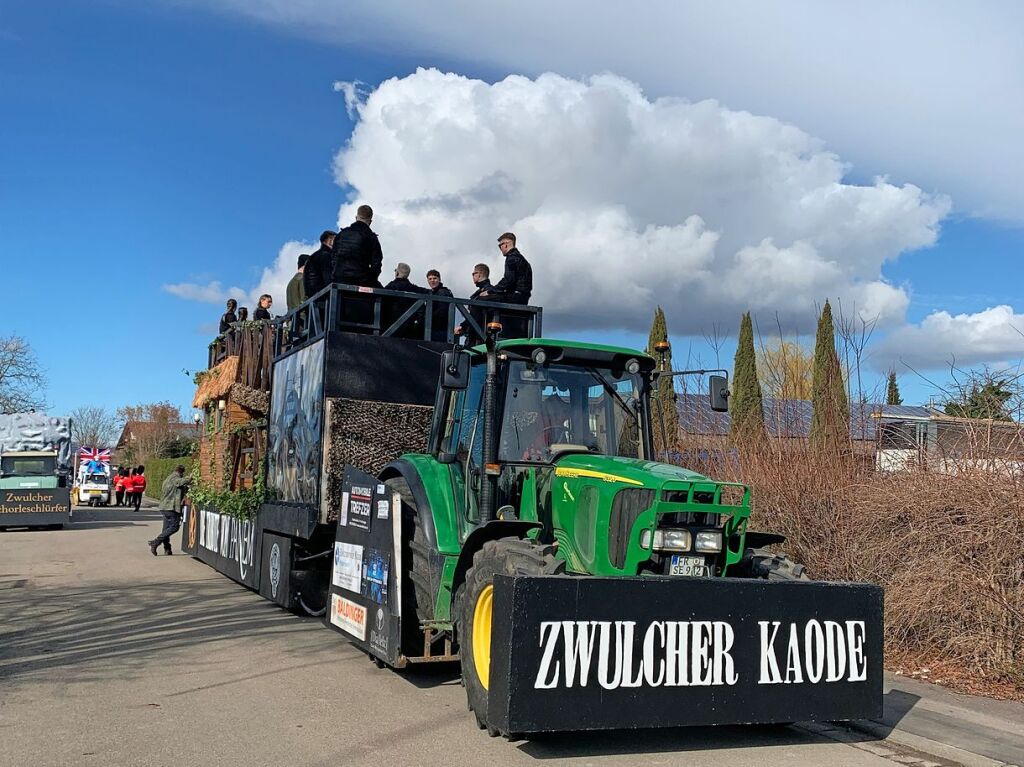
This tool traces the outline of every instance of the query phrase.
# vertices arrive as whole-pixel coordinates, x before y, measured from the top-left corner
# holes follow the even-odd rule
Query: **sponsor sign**
[[[332,571],[332,582],[334,586],[356,593],[360,593],[360,580],[363,563],[363,547],[359,545],[340,542],[336,542],[334,546],[334,559]]]
[[[288,609],[295,609],[298,605],[291,584],[291,574],[292,558],[291,539],[265,530],[261,535],[262,563],[262,573],[259,586],[259,593],[270,601]]]
[[[360,640],[366,640],[366,624],[367,612],[366,608],[337,594],[331,594],[331,602],[330,619],[331,623]]]
[[[383,606],[377,606],[374,612],[374,618],[370,633],[369,645],[377,653],[387,658],[389,650],[389,639],[387,631],[387,621]]]
[[[348,526],[366,531],[370,530],[373,489],[368,486],[354,486],[351,489],[349,496],[348,515]]]
[[[330,590],[330,608],[324,616],[325,625],[340,632],[363,650],[395,667],[406,665],[401,639],[401,578],[397,575],[401,569],[401,530],[400,497],[376,478],[350,466],[345,469],[341,490],[347,501],[342,512],[349,524],[337,526]],[[410,649],[422,654],[422,644]],[[343,605],[347,612],[337,616]],[[371,517],[378,519],[371,528]]]
[[[349,494],[347,491],[342,493],[341,507],[339,513],[338,527],[347,526],[348,522]]]
[[[363,564],[363,573],[362,594],[378,605],[387,603],[389,566],[389,555],[376,549],[368,549]]]
[[[517,732],[870,718],[881,714],[882,678],[882,589],[867,584],[795,583],[736,580],[651,578],[495,577],[491,680],[488,709],[490,723],[505,732]]]

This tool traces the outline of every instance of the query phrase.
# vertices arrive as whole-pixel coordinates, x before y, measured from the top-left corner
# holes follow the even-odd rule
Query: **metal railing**
[[[273,353],[275,358],[324,336],[331,330],[416,340],[454,343],[456,326],[461,324],[463,335],[482,340],[487,322],[496,321],[505,325],[505,337],[539,337],[542,329],[542,309],[538,307],[478,300],[337,284],[326,287],[293,311],[271,323],[276,328]]]

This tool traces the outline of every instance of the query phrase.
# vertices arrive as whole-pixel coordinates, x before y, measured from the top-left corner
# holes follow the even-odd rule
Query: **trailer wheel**
[[[486,728],[492,737],[500,733],[487,724],[487,692],[490,680],[491,631],[493,608],[493,583],[495,574],[516,575],[555,575],[564,572],[565,562],[555,559],[555,547],[517,538],[504,538],[485,542],[473,558],[473,563],[456,595],[455,613],[463,682],[467,692],[468,704],[481,728]]]
[[[772,553],[764,549],[752,548],[746,550],[741,561],[737,566],[737,575],[741,577],[780,581],[810,581],[811,579],[807,574],[805,566],[795,562],[785,555]]]

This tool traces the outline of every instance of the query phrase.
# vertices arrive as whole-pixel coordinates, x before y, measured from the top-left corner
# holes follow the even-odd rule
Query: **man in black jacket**
[[[329,280],[331,265],[331,253],[336,234],[330,230],[325,230],[320,236],[320,248],[308,257],[303,275],[303,284],[306,297],[311,297],[329,284]]]
[[[448,336],[449,308],[450,304],[443,302],[438,302],[433,305],[431,333],[431,340],[443,342],[447,340]],[[436,296],[453,297],[452,291],[443,285],[439,271],[434,268],[425,273],[430,293]]]
[[[426,288],[416,285],[409,280],[409,276],[411,272],[411,268],[408,264],[399,262],[396,266],[394,279],[384,286],[386,290],[392,290],[416,293],[425,293],[429,291]]]
[[[382,250],[377,236],[370,228],[373,212],[369,205],[361,205],[357,210],[356,221],[351,225],[339,231],[334,241],[331,256],[331,282],[368,287],[381,287],[379,280],[382,264]]]
[[[480,293],[480,298],[499,302],[524,305],[528,304],[532,291],[532,269],[530,265],[516,247],[516,236],[510,232],[505,232],[498,239],[498,245],[505,259],[504,275],[500,281],[490,289]]]
[[[489,279],[489,266],[483,263],[479,263],[474,266],[472,277],[476,290],[470,295],[470,300],[477,300],[484,293],[492,289],[492,285]],[[456,335],[462,334],[466,335],[466,346],[473,346],[482,339],[469,323],[465,321],[456,326],[455,331]],[[482,329],[486,321],[483,310],[478,307],[470,307],[470,314]]]
[[[411,269],[408,264],[399,262],[395,267],[395,278],[386,285],[385,289],[410,293],[423,294],[429,292],[427,288],[416,285],[409,280]],[[383,307],[384,320],[387,326],[393,324],[415,301],[411,299],[402,299],[394,297],[385,297]],[[407,320],[395,331],[394,336],[402,338],[423,338],[423,311],[420,310]]]

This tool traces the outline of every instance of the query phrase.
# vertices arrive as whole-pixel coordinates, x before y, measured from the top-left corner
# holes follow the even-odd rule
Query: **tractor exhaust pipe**
[[[484,472],[481,482],[478,501],[480,524],[486,524],[494,519],[494,507],[497,479],[500,472],[496,457],[497,443],[495,436],[496,429],[497,361],[496,342],[502,327],[499,322],[489,322],[486,327],[485,342],[487,351],[486,364],[486,373],[483,392],[484,405],[483,466]]]

